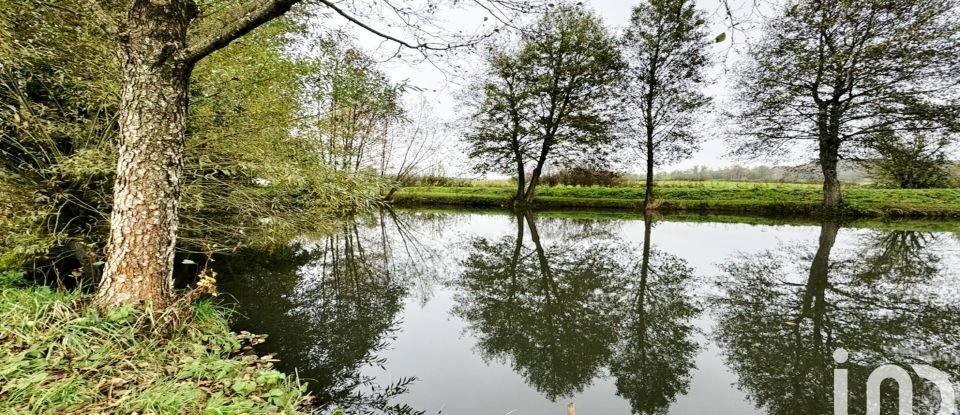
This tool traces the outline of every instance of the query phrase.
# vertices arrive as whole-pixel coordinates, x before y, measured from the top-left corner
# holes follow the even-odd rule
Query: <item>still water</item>
[[[260,352],[278,354],[280,368],[307,380],[323,414],[342,407],[348,413],[408,413],[485,415],[564,414],[570,401],[580,415],[645,413],[694,414],[833,414],[834,368],[848,369],[849,413],[865,413],[867,376],[881,364],[928,364],[958,381],[960,349],[960,234],[956,225],[932,222],[757,224],[757,219],[669,217],[646,221],[640,216],[572,212],[517,215],[507,212],[397,211],[344,225],[339,234],[322,238],[303,238],[272,252],[244,252],[217,259],[222,291],[235,300],[240,315],[235,328],[270,335]],[[912,371],[915,413],[936,413],[940,396],[933,384],[922,382]],[[882,413],[895,413],[896,390],[888,380],[882,390]],[[838,365],[832,356],[837,348],[848,350],[849,360]]]

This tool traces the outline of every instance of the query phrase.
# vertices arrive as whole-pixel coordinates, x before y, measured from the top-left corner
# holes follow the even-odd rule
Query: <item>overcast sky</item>
[[[340,25],[356,36],[359,45],[374,56],[384,58],[383,68],[395,82],[407,82],[424,90],[423,94],[432,104],[438,117],[447,122],[456,118],[457,112],[455,95],[463,83],[452,66],[459,64],[468,68],[477,66],[468,53],[461,53],[444,62],[442,57],[437,64],[442,70],[428,62],[411,62],[416,52],[406,52],[407,59],[385,59],[397,50],[396,45],[341,20]],[[737,55],[750,32],[738,31],[725,42],[714,46],[716,64],[711,73],[716,82],[704,91],[714,98],[715,108],[722,108],[729,95],[729,88],[724,82],[730,78],[728,73],[737,60]],[[689,160],[664,167],[663,170],[683,169],[700,165],[715,167],[737,164],[756,164],[725,158],[726,148],[717,124],[713,123],[705,135],[704,147]],[[489,28],[493,20],[484,21],[485,14],[480,8],[449,11],[440,15],[437,25],[448,31],[462,30],[467,33],[477,33]],[[626,26],[636,1],[628,0],[585,0],[585,4],[599,14],[609,28],[616,33]],[[725,20],[721,10],[719,0],[698,0],[698,6],[707,14],[713,35],[729,31],[729,21]],[[753,2],[748,0],[732,0],[737,13],[747,15]],[[405,33],[391,30],[383,25],[377,29],[403,38]]]

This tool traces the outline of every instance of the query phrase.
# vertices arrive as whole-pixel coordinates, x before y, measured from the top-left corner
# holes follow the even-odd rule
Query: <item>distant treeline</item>
[[[762,166],[748,167],[736,165],[728,167],[714,168],[703,166],[696,166],[690,169],[670,171],[655,175],[656,180],[692,180],[696,181],[709,180],[781,182],[822,182],[823,176],[817,166],[811,165],[789,166]],[[841,163],[838,173],[838,177],[842,182],[853,183],[863,183],[872,182],[863,168],[851,163]]]

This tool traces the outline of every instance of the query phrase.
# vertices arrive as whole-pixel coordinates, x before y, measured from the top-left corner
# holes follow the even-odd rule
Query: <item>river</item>
[[[920,381],[910,364],[927,364],[955,380],[960,372],[960,283],[960,226],[934,222],[811,222],[741,217],[671,216],[646,220],[640,215],[588,212],[544,212],[525,215],[494,211],[399,210],[345,224],[339,234],[318,238],[302,238],[271,251],[244,251],[216,258],[220,289],[238,311],[235,328],[269,335],[259,352],[278,354],[278,367],[307,381],[322,414],[342,407],[348,413],[409,413],[483,415],[563,414],[572,401],[578,414],[833,414],[835,369],[846,369],[849,413],[864,413],[868,375],[885,363],[905,368],[914,382],[914,413],[936,413],[938,392],[932,383]],[[887,381],[882,390],[882,413],[892,412],[897,390]]]

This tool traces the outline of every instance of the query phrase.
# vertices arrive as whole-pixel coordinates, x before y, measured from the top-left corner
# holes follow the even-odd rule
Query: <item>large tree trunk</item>
[[[540,177],[542,173],[542,169],[540,167],[536,167],[532,173],[524,196],[524,200],[528,205],[533,203],[535,197],[536,187],[538,185]]]
[[[528,205],[533,203],[535,197],[536,187],[538,184],[548,155],[551,147],[551,139],[547,138],[544,142],[537,164],[532,173],[524,196],[524,200]]]
[[[514,155],[517,168],[517,183],[516,194],[510,204],[513,204],[524,199],[524,193],[526,182],[525,168],[523,160],[523,156],[520,151],[519,145],[514,145]],[[516,139],[514,139],[515,143]]]
[[[818,128],[819,160],[824,178],[823,187],[823,207],[829,211],[835,210],[842,205],[842,196],[837,172],[838,166],[840,142],[839,133],[839,110],[836,103],[824,103],[820,105],[818,116]]]
[[[119,53],[122,69],[121,107],[119,121],[121,135],[113,204],[107,263],[95,299],[97,305],[104,309],[124,305],[152,304],[155,308],[168,305],[173,299],[172,272],[178,222],[178,208],[187,112],[188,84],[192,66],[184,61],[181,53],[186,46],[187,26],[197,13],[192,0],[149,1],[136,1],[127,15],[126,32],[122,35]]]
[[[822,172],[824,177],[823,188],[823,206],[828,210],[834,210],[838,208],[842,205],[842,199],[840,183],[838,177],[839,146],[835,140],[828,139],[820,142],[820,161]]]

